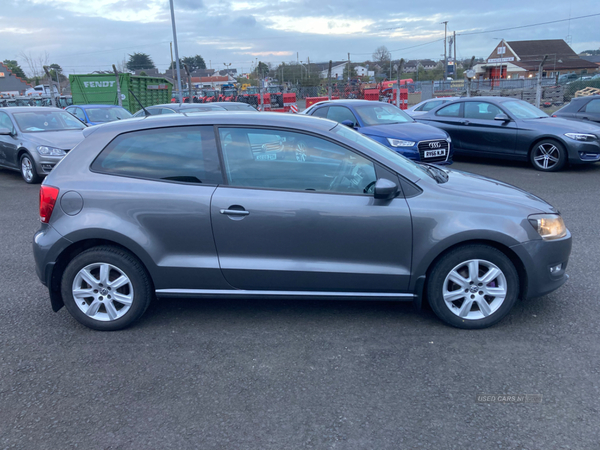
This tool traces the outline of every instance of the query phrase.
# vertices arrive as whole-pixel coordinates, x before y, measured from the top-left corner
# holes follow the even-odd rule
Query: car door
[[[0,165],[11,167],[16,167],[15,163],[17,151],[17,146],[18,142],[15,136],[11,135],[0,135]],[[4,112],[0,111],[0,128],[5,128],[14,131],[16,130],[8,114]]]
[[[475,155],[483,155],[487,156],[494,155],[500,156],[510,154],[514,154],[517,135],[517,126],[515,120],[494,120],[500,114],[506,114],[501,108],[489,102],[481,101],[465,101],[463,108],[463,119],[459,127],[458,138],[461,143],[461,148],[463,152]]]
[[[579,120],[589,121],[593,122],[600,123],[600,99],[593,99],[588,102],[576,113],[575,117]]]
[[[435,126],[444,130],[450,135],[455,152],[461,149],[461,145],[459,137],[463,119],[463,102],[455,102],[420,116],[415,116],[414,119],[419,122]]]
[[[220,127],[219,133],[224,164],[228,185],[218,187],[212,198],[211,216],[220,265],[226,280],[237,289],[281,291],[366,292],[401,292],[407,290],[410,274],[412,231],[411,218],[406,201],[401,196],[390,201],[375,200],[370,190],[383,169],[358,153],[323,138],[298,132],[252,128]],[[284,152],[291,154],[290,158],[258,158],[250,143],[258,140],[256,134],[263,140],[284,142]],[[320,153],[321,159],[301,161],[293,156],[298,147],[309,147],[312,153]],[[385,177],[397,180],[397,176],[387,173]]]

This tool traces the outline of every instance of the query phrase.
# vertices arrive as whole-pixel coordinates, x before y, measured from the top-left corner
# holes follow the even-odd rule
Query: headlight
[[[593,134],[581,133],[567,133],[564,135],[572,139],[580,141],[589,141],[597,139],[597,136]]]
[[[61,149],[45,146],[37,146],[37,150],[40,155],[45,156],[62,156],[66,155],[65,151]]]
[[[415,142],[413,141],[401,140],[397,139],[387,138],[387,139],[389,143],[392,147],[411,147],[415,145]]]
[[[528,220],[544,240],[552,240],[564,237],[568,232],[561,216],[556,214],[536,214],[528,217]]]

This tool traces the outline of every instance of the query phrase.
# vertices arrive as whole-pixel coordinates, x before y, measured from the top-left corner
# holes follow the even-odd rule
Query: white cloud
[[[375,21],[371,19],[353,19],[345,18],[313,17],[311,16],[299,17],[280,16],[276,15],[263,19],[264,21],[270,23],[266,26],[272,29],[289,32],[296,32],[312,34],[333,35],[349,35],[359,33],[367,32],[369,28]]]

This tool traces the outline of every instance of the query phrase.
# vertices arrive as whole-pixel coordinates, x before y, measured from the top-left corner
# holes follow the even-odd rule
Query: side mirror
[[[0,128],[0,135],[11,135],[13,134],[11,130],[7,128]]]
[[[351,128],[354,128],[355,126],[354,122],[350,120],[345,120],[341,122],[341,124],[347,126]]]
[[[502,113],[501,113],[494,117],[494,121],[495,120],[506,122],[510,121],[510,119],[506,114]]]
[[[375,182],[374,193],[374,198],[377,199],[388,200],[396,197],[399,191],[398,184],[390,180],[384,178],[380,178]]]

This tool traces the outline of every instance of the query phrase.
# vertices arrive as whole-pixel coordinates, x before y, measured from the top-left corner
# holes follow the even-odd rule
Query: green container
[[[133,113],[142,108],[131,94],[130,89],[144,107],[160,104],[170,103],[172,96],[172,84],[164,78],[137,76],[125,73],[119,75],[122,103],[123,107]],[[83,74],[79,75],[69,75],[73,104],[95,104],[118,105],[118,99],[116,78],[115,74]]]

